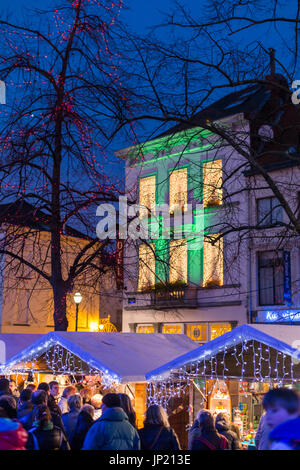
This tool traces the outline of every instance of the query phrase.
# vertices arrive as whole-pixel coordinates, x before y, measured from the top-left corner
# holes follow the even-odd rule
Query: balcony
[[[186,287],[175,287],[173,288],[167,288],[164,290],[159,290],[151,292],[151,304],[157,308],[174,307],[197,307],[197,289]]]

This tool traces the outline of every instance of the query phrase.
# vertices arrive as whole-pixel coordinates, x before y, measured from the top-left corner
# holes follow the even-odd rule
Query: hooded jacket
[[[225,420],[220,420],[216,422],[216,428],[219,434],[220,434],[227,438],[228,442],[229,450],[239,450],[240,447],[238,437],[235,432],[231,431],[229,426]]]
[[[0,450],[25,450],[25,445],[27,441],[27,432],[19,422],[12,420],[8,418],[0,418]]]
[[[89,430],[86,436],[82,450],[140,450],[140,439],[137,430],[130,424],[127,416],[123,409],[118,407],[109,408],[104,411],[102,415]]]

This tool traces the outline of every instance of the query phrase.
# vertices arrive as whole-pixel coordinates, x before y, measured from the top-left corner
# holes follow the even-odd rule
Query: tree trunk
[[[53,287],[54,309],[54,319],[55,331],[67,331],[68,325],[67,314],[66,309],[66,305],[67,287],[65,282],[62,279],[60,282],[54,283]]]

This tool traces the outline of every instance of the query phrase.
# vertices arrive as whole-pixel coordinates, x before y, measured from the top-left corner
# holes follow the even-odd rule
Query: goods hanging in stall
[[[232,421],[239,425],[244,436],[252,439],[262,413],[262,399],[267,390],[273,385],[295,386],[300,379],[300,352],[289,345],[248,325],[242,325],[225,334],[147,374],[148,403],[159,403],[167,409],[170,402],[174,397],[189,397],[189,405],[190,425],[193,421],[200,408],[210,408],[215,415],[217,411],[227,411]]]

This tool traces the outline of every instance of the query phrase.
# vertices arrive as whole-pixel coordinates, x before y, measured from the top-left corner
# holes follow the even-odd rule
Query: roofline
[[[172,370],[177,369],[191,362],[205,359],[209,359],[220,352],[224,350],[224,345],[226,342],[226,347],[228,348],[240,343],[244,340],[256,340],[282,352],[298,359],[300,358],[300,353],[289,345],[267,334],[262,332],[251,326],[245,324],[235,328],[232,330],[214,339],[192,351],[184,354],[160,367],[146,374],[147,381],[158,379],[159,376],[165,376],[170,374]]]

